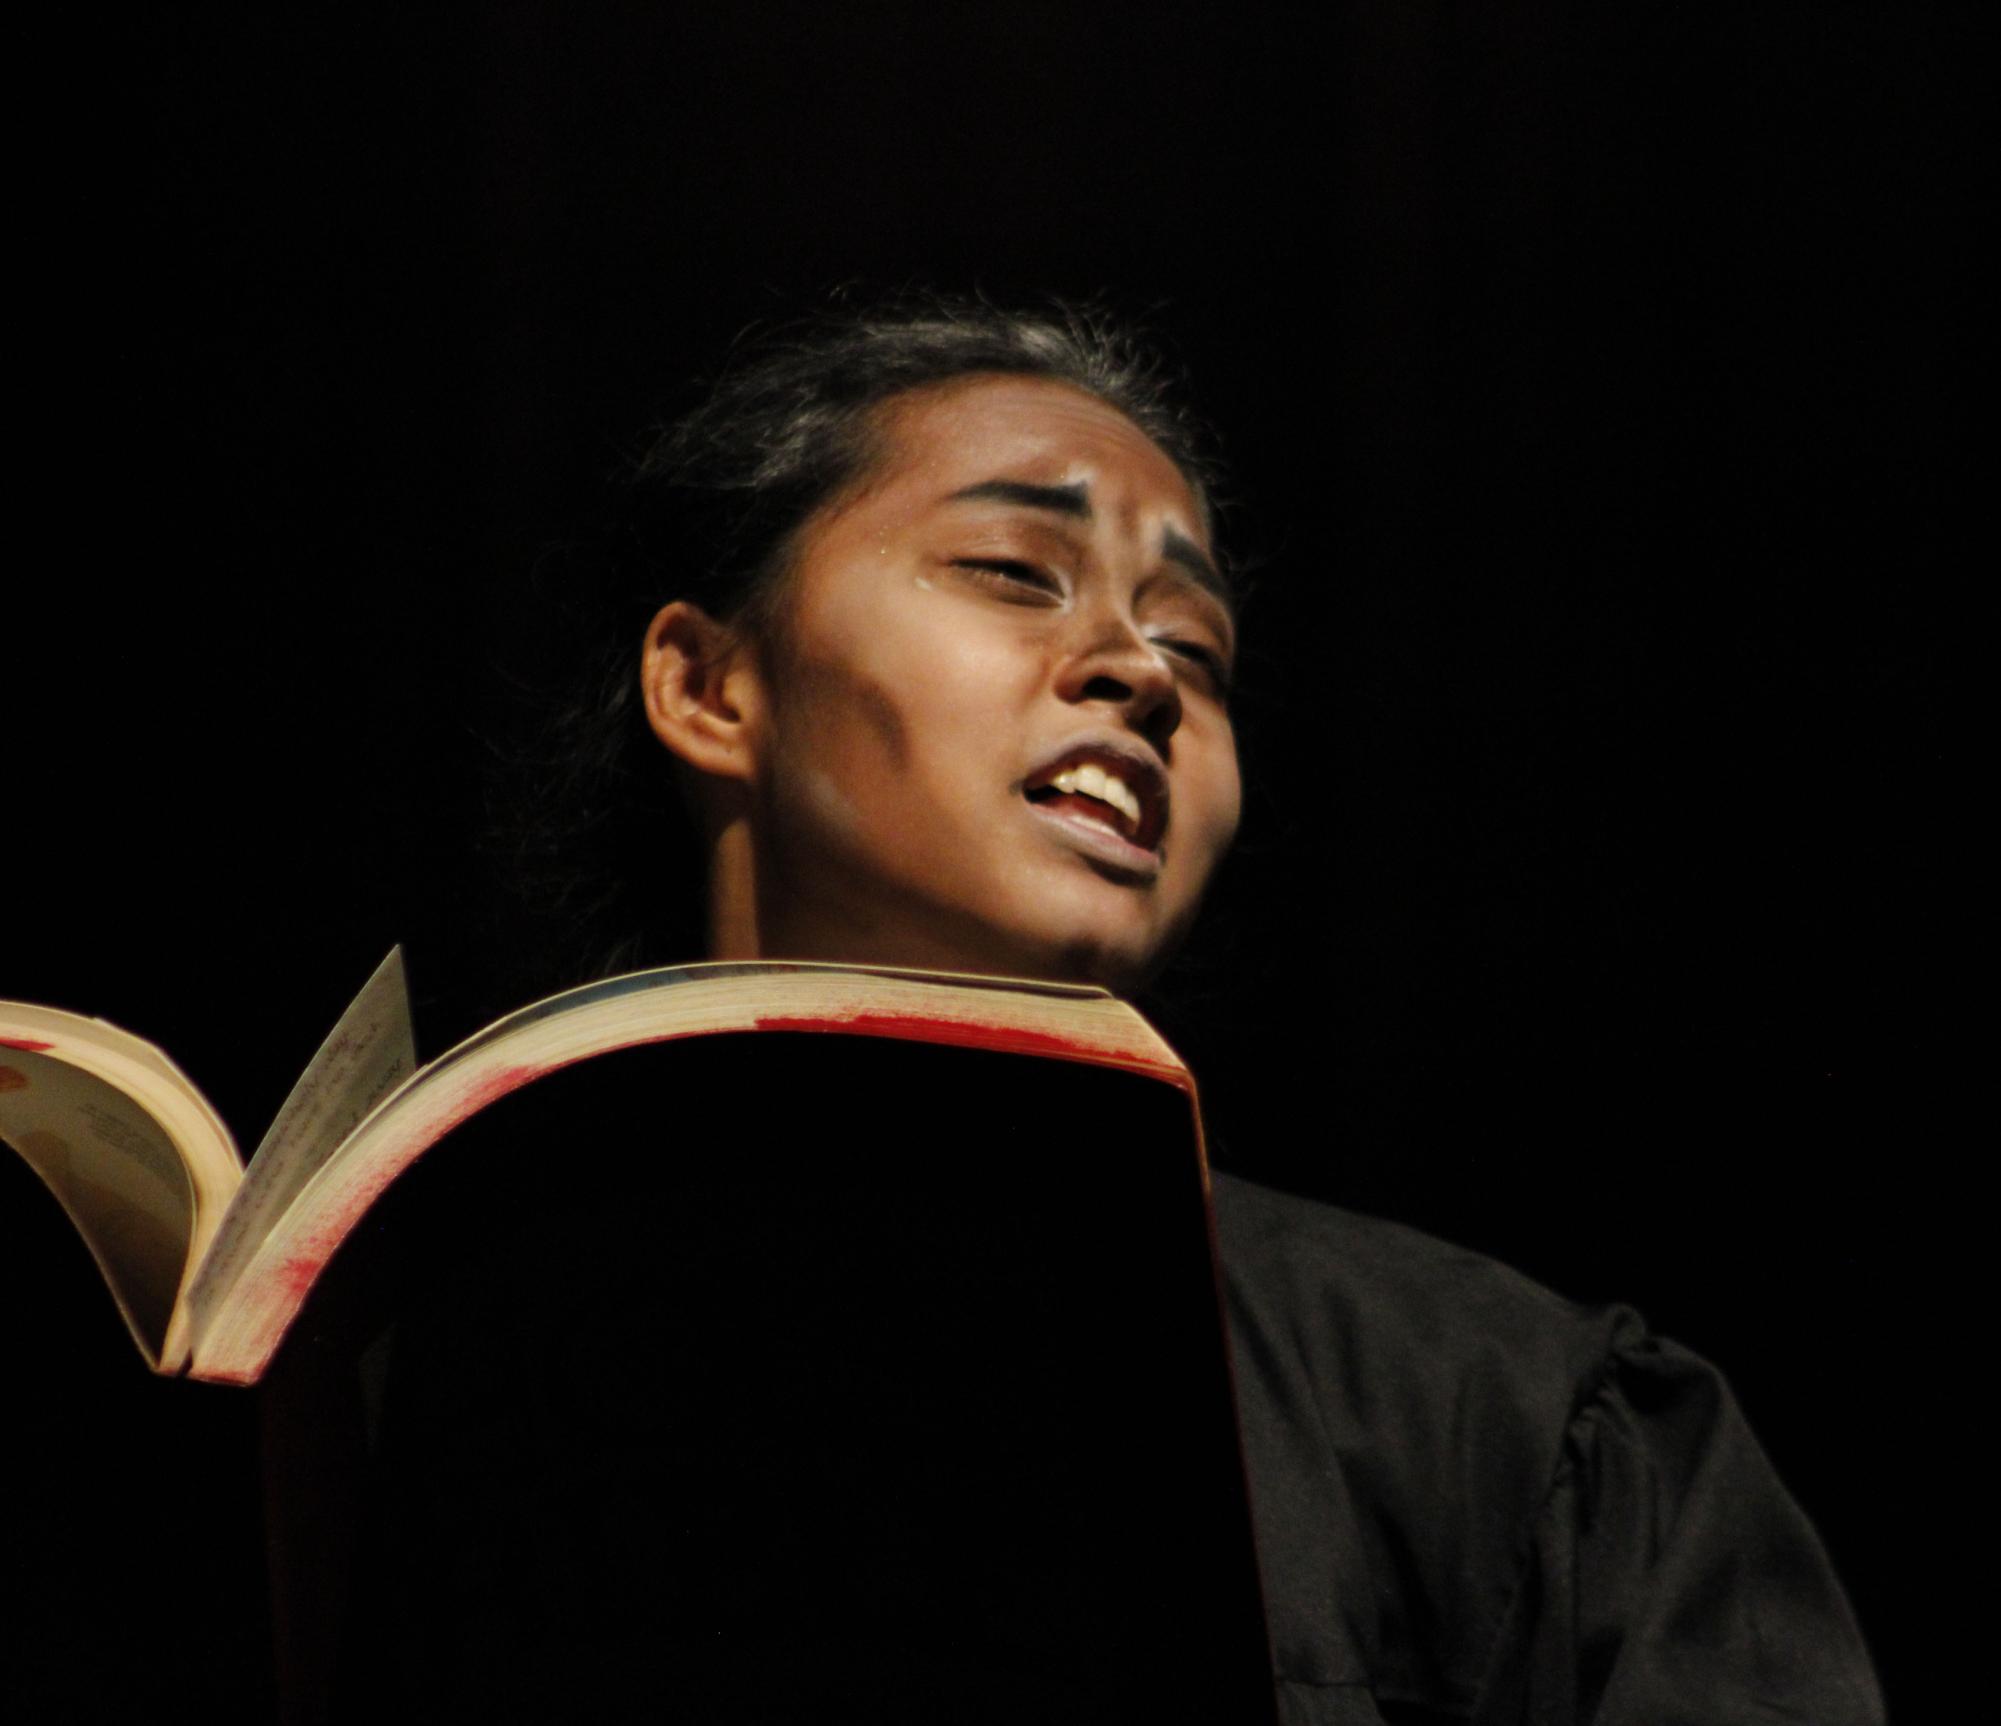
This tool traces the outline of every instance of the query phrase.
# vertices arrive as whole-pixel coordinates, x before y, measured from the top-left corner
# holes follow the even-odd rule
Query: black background
[[[1914,1662],[1898,1493],[1932,1391],[1907,1343],[1925,1299],[1959,924],[1951,814],[1967,772],[1946,719],[1970,513],[1970,47],[1959,11],[1815,4],[1446,7],[1431,0],[1178,18],[1158,8],[570,7],[516,0],[473,19],[196,6],[20,38],[29,95],[15,216],[15,532],[0,644],[11,722],[2,993],[100,1014],[165,1044],[249,1140],[387,945],[407,944],[429,1052],[483,1017],[508,928],[472,859],[503,679],[538,634],[528,575],[649,417],[748,320],[791,312],[836,282],[1102,294],[1152,320],[1184,357],[1239,471],[1241,541],[1262,563],[1242,677],[1250,817],[1199,960],[1162,1012],[1203,1076],[1224,1154],[1247,1172],[1462,1239],[1582,1299],[1624,1299],[1723,1366],[1841,1566],[1895,1696]],[[145,1379],[46,1195],[10,1165],[5,1297],[49,1322],[17,1352],[18,1433],[40,1470],[9,1541],[33,1671],[60,1674],[80,1715],[198,1699],[222,1717],[269,1708],[246,1397]]]

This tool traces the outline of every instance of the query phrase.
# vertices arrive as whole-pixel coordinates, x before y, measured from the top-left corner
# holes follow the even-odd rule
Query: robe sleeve
[[[1635,1319],[1615,1341],[1604,1370],[1568,1425],[1553,1477],[1532,1531],[1525,1569],[1485,1687],[1484,1720],[1589,1726],[1720,1726],[1769,1721],[1831,1726],[1882,1726],[1884,1706],[1857,1625],[1816,1533],[1777,1477],[1720,1374],[1695,1354],[1645,1334]]]

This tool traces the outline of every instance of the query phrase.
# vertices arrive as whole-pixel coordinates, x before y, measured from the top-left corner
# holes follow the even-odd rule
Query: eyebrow
[[[1082,481],[1066,485],[1048,485],[1003,479],[991,479],[951,493],[945,501],[992,501],[1051,512],[1075,519],[1090,520],[1093,513],[1086,486]]]
[[[1048,512],[1079,521],[1090,521],[1094,514],[1085,482],[1051,485],[997,478],[977,483],[949,494],[945,502],[976,501],[998,502]],[[1229,585],[1215,564],[1196,544],[1169,524],[1163,528],[1162,558],[1183,570],[1194,582],[1217,598],[1234,618],[1234,598]]]

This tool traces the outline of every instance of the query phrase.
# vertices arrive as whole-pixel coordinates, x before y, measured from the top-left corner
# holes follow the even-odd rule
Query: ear
[[[738,633],[685,600],[665,605],[651,621],[646,635],[641,668],[642,694],[650,727],[672,754],[688,766],[716,778],[747,781],[753,776],[763,693],[761,675],[752,646]]]

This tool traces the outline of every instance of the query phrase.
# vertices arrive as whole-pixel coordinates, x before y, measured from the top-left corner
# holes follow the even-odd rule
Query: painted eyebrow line
[[[1082,481],[1067,485],[1049,485],[994,478],[952,492],[944,501],[993,501],[1044,511],[1087,522],[1094,516],[1086,485]],[[1199,547],[1170,525],[1163,532],[1162,559],[1177,565],[1234,617],[1234,602],[1228,586],[1213,563]]]
[[[1075,519],[1090,520],[1093,513],[1086,485],[1082,482],[1065,485],[1047,485],[1003,479],[993,479],[964,488],[949,495],[946,501],[994,501],[1051,512]]]

